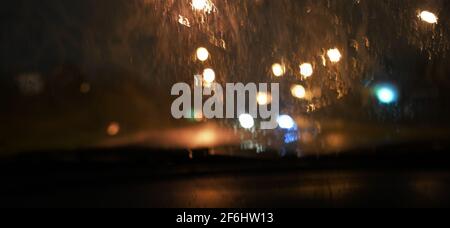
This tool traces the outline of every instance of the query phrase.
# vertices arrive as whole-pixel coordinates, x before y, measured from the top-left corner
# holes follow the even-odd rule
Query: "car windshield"
[[[281,156],[292,155],[299,157],[374,148],[383,145],[420,142],[435,143],[448,141],[450,134],[450,2],[446,0],[162,0],[90,0],[42,1],[16,0],[2,3],[1,12],[0,111],[0,154],[48,150],[74,150],[84,148],[111,148],[134,145],[152,148],[208,149],[210,153],[237,156],[249,155],[258,156],[272,150]],[[235,85],[236,93],[230,92],[230,85]],[[247,102],[241,110],[240,102]]]

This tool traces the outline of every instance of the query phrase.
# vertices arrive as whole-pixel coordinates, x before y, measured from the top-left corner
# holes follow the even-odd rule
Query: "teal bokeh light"
[[[391,104],[397,102],[398,98],[398,91],[396,87],[390,84],[379,84],[381,85],[377,85],[374,90],[375,95],[379,102],[385,104]]]

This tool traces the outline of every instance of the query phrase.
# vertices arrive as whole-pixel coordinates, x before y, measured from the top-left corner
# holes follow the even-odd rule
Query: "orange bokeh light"
[[[110,136],[116,136],[120,131],[120,127],[119,123],[115,122],[113,122],[109,124],[107,128],[107,134]]]

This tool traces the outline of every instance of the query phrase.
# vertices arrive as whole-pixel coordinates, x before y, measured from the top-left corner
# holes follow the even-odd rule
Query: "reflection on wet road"
[[[251,174],[247,173],[193,177],[154,179],[150,178],[138,179],[133,178],[129,179],[113,178],[96,182],[95,174],[91,173],[89,177],[82,182],[74,181],[67,185],[54,186],[55,180],[51,177],[39,178],[33,186],[35,193],[31,196],[26,194],[27,186],[21,186],[26,190],[16,191],[11,190],[7,195],[3,194],[0,198],[3,206],[25,206],[29,207],[45,205],[47,207],[138,207],[216,208],[277,207],[373,207],[381,206],[404,207],[438,207],[449,203],[450,176],[449,172],[418,172],[411,170],[407,172],[397,171],[367,171],[359,172],[332,170],[328,171],[305,171],[290,173],[265,173]],[[44,189],[52,189],[52,194],[46,194]],[[70,179],[66,175],[65,180],[69,183]],[[4,192],[8,190],[3,188],[0,192]],[[121,173],[121,178],[126,173]]]

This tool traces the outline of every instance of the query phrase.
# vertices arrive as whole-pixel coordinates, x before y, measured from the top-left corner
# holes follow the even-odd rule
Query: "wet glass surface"
[[[283,156],[290,154],[298,156],[339,152],[361,148],[366,149],[386,144],[422,141],[429,142],[449,141],[450,93],[450,49],[449,2],[445,0],[275,0],[110,0],[44,1],[16,0],[5,3],[1,9],[2,21],[0,79],[0,126],[0,151],[4,154],[25,151],[137,145],[161,148],[210,148],[210,153],[240,155],[236,147],[256,155],[272,150]],[[192,119],[175,120],[170,113],[172,100],[171,88],[175,83],[185,82],[193,86],[195,75],[202,75],[205,69],[214,70],[214,76],[209,78],[219,83],[280,83],[280,114],[284,115],[276,130],[259,130],[255,128],[243,128],[242,119],[208,120],[201,118],[192,110]],[[259,94],[258,102],[270,102],[270,94]]]

